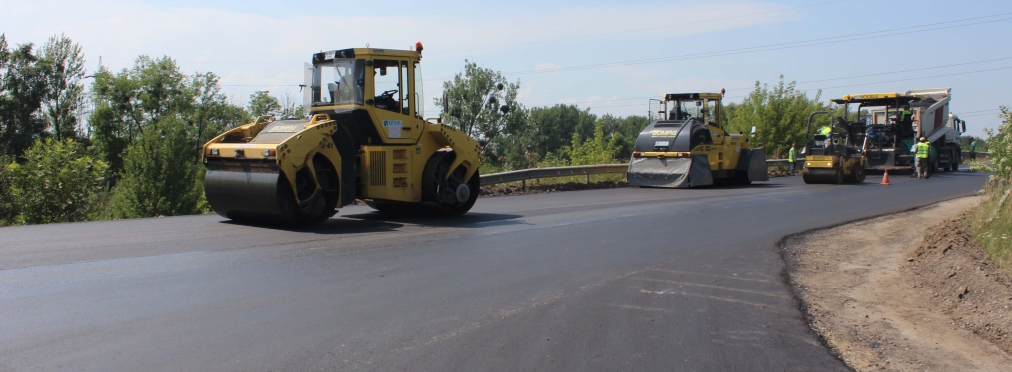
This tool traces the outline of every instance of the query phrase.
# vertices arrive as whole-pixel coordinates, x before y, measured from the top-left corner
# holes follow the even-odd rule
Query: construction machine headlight
[[[264,149],[262,153],[264,157],[272,157],[276,156],[276,150],[270,149]]]
[[[209,149],[208,148],[207,155],[214,156],[218,156],[219,154],[219,150],[217,149]]]

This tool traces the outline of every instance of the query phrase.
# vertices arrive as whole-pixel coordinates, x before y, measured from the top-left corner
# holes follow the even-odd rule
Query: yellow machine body
[[[723,116],[720,93],[677,93],[667,95],[661,100],[651,100],[651,122],[640,134],[635,144],[628,173],[629,184],[648,187],[670,187],[677,188],[701,186],[725,182],[747,184],[753,181],[768,181],[765,155],[763,148],[752,148],[748,137],[742,133],[729,134],[722,127]]]
[[[811,114],[808,121],[808,129],[806,135],[810,140],[802,150],[805,157],[805,169],[801,172],[804,182],[810,184],[826,184],[863,183],[866,177],[868,159],[864,147],[854,146],[859,143],[863,143],[863,133],[851,125],[837,125],[841,123],[847,124],[845,120],[833,117],[833,113],[826,111],[820,111]],[[812,129],[813,118],[820,115],[826,115],[831,117],[830,132],[828,136]]]
[[[209,204],[220,215],[234,219],[272,219],[300,226],[318,224],[335,214],[337,208],[361,198],[382,211],[425,204],[435,207],[429,209],[450,214],[461,214],[470,209],[477,197],[479,184],[480,148],[476,141],[455,128],[423,118],[421,87],[420,52],[365,48],[358,48],[316,53],[311,64],[306,64],[305,107],[308,119],[275,119],[265,115],[250,123],[226,131],[203,145],[204,162],[208,170],[205,180],[205,191]]]

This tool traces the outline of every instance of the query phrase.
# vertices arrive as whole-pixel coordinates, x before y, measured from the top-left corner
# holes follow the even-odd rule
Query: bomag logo
[[[651,132],[651,136],[654,137],[674,137],[678,134],[678,130],[655,130]]]
[[[297,125],[277,125],[272,127],[267,131],[272,133],[277,132],[295,132],[297,129]]]

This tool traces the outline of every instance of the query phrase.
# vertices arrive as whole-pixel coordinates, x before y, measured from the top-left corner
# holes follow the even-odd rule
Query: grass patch
[[[967,214],[975,243],[985,248],[988,259],[1003,271],[1012,273],[1012,196],[1008,196],[1008,188],[991,185],[983,191],[986,195],[985,199],[979,207],[970,210]]]

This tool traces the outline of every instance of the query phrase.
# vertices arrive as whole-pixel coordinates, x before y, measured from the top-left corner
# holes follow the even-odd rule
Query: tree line
[[[218,75],[209,72],[186,75],[172,58],[139,56],[130,68],[114,71],[102,66],[88,76],[82,47],[65,35],[54,36],[37,48],[33,43],[9,46],[5,35],[0,34],[0,224],[30,224],[207,213],[209,209],[203,196],[203,167],[200,162],[202,144],[226,129],[249,122],[253,117],[265,114],[279,116],[301,115],[301,109],[289,96],[275,97],[264,91],[254,93],[246,103],[236,102],[222,93]]]

